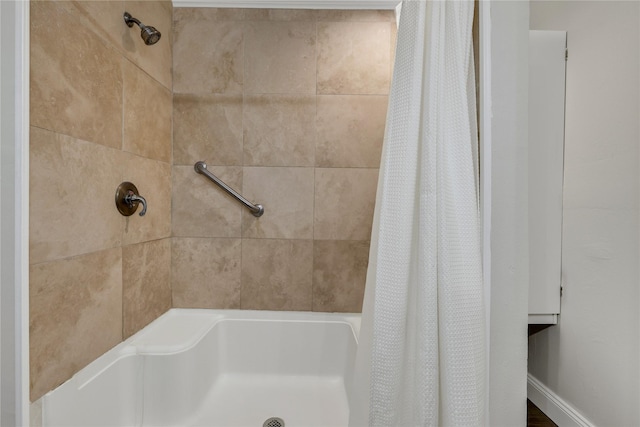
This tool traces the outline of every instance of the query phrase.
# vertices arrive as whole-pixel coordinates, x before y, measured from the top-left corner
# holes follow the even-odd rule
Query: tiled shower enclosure
[[[395,23],[392,11],[360,11],[173,8],[170,1],[35,1],[31,3],[30,268],[30,347],[31,397],[34,401],[63,382],[100,355],[145,326],[171,307],[186,307],[357,312],[361,310],[371,226],[395,40]],[[249,199],[265,206],[266,214],[257,220],[192,168],[198,160],[206,161],[210,170]],[[132,181],[150,205],[146,216],[122,217],[115,208],[114,193],[121,181]],[[121,19],[125,10],[163,33],[161,41],[153,46],[144,46],[137,30],[128,28]]]

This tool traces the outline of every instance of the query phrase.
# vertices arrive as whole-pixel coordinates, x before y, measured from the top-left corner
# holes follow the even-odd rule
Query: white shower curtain
[[[472,43],[473,1],[443,0],[439,1],[407,1],[403,3],[399,27],[395,67],[390,96],[386,130],[377,196],[356,369],[351,398],[350,426],[472,426],[484,424],[485,392],[485,341],[478,188],[478,170],[474,72]]]

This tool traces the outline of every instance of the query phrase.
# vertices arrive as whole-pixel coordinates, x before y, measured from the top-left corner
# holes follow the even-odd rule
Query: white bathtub
[[[102,356],[61,386],[45,395],[42,400],[42,423],[43,427],[136,426],[252,426],[261,427],[267,418],[276,417],[283,419],[287,427],[314,426],[347,426],[349,410],[349,387],[357,344],[356,339],[360,321],[360,316],[325,313],[172,309],[141,331]]]

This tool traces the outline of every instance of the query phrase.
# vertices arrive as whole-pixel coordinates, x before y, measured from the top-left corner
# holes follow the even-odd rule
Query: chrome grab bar
[[[207,166],[205,162],[201,161],[195,162],[194,168],[196,172],[205,176],[212,181],[230,195],[236,199],[244,205],[251,212],[253,216],[258,217],[262,216],[264,212],[264,207],[259,204],[254,204],[250,202],[226,184],[213,174],[207,170]]]

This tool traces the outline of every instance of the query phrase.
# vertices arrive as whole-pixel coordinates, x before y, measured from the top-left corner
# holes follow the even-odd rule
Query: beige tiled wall
[[[173,306],[192,307],[356,312],[361,310],[379,163],[385,123],[395,29],[393,12],[183,8],[174,10],[174,136],[172,215],[172,260]],[[193,171],[194,162],[205,160],[211,171],[251,200],[265,205],[266,214],[257,219],[205,178]]]
[[[169,1],[33,1],[31,7],[30,256],[30,335],[31,399],[35,400],[64,381],[98,356],[147,324],[171,306],[170,267],[172,108],[172,7]],[[115,189],[123,181],[132,181],[148,201],[149,208],[146,216],[123,217],[117,212],[114,201]],[[123,23],[124,10],[162,31],[162,39],[155,46],[144,46],[136,28],[130,29]]]

